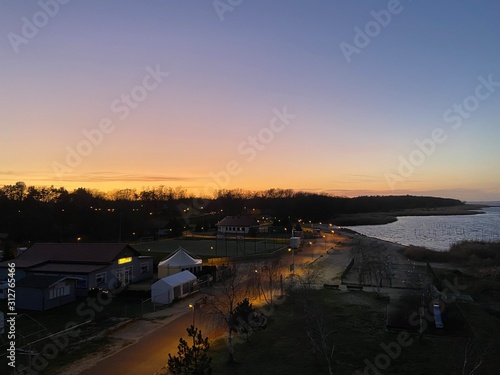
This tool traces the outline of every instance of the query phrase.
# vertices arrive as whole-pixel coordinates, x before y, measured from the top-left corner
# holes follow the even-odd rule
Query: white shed
[[[160,261],[158,265],[158,278],[162,278],[168,276],[187,270],[193,273],[200,272],[203,266],[202,260],[193,254],[188,253],[186,250],[181,247],[179,247],[176,251],[166,258]]]
[[[154,283],[151,287],[151,296],[152,302],[162,304],[170,304],[176,299],[180,299],[188,295],[198,291],[197,281],[197,277],[189,271],[183,271],[170,276],[168,276],[163,278]]]

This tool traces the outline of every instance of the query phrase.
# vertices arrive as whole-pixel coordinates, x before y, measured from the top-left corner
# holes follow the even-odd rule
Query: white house
[[[255,228],[256,231],[259,225],[256,219],[252,217],[248,216],[227,216],[217,223],[218,232],[226,234],[248,234],[251,228]]]
[[[198,291],[197,279],[195,275],[188,271],[182,271],[182,272],[169,276],[163,278],[154,283],[151,288],[151,298],[153,303],[166,304],[171,304],[174,300],[183,298],[193,293]]]

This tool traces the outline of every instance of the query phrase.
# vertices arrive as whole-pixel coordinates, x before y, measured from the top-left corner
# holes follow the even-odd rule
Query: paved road
[[[107,375],[111,374],[130,375],[152,375],[162,367],[167,361],[168,353],[177,353],[177,347],[180,336],[187,340],[187,334],[186,329],[192,322],[192,314],[188,313],[179,317],[168,324],[162,325],[157,329],[143,337],[142,339],[120,351],[100,361],[92,367],[79,373],[82,375]]]
[[[100,361],[93,366],[79,373],[81,375],[107,375],[111,374],[130,375],[152,375],[167,363],[168,353],[177,353],[177,347],[180,336],[188,340],[186,329],[193,321],[193,315],[189,312],[164,325],[147,334],[135,343],[119,351]],[[325,238],[317,239],[316,243],[311,246],[304,247],[303,251],[297,253],[294,257],[294,261],[297,265],[307,263],[325,253],[326,248],[331,247],[337,239],[329,233]],[[195,318],[196,319],[196,326],[201,327],[204,336],[213,336],[213,332],[209,332],[199,321],[198,313]],[[292,262],[291,253],[285,253],[280,256],[286,265]],[[217,334],[223,333],[218,331]]]

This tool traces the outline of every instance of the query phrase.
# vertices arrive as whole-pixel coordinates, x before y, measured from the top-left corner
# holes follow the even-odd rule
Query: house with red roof
[[[225,234],[235,234],[239,235],[244,234],[248,234],[252,229],[257,230],[259,224],[255,218],[250,216],[227,216],[216,224],[218,232]]]

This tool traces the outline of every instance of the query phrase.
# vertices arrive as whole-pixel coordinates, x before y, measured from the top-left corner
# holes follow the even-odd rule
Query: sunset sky
[[[162,185],[185,188],[196,194],[209,195],[216,189],[261,190],[271,188],[285,188],[350,196],[370,194],[428,194],[470,200],[500,200],[500,22],[500,3],[494,0],[474,1],[349,1],[247,0],[193,1],[70,0],[10,1],[0,3],[0,125],[2,131],[0,153],[0,185],[23,181],[30,185],[56,185],[70,189],[82,187],[108,190]]]

